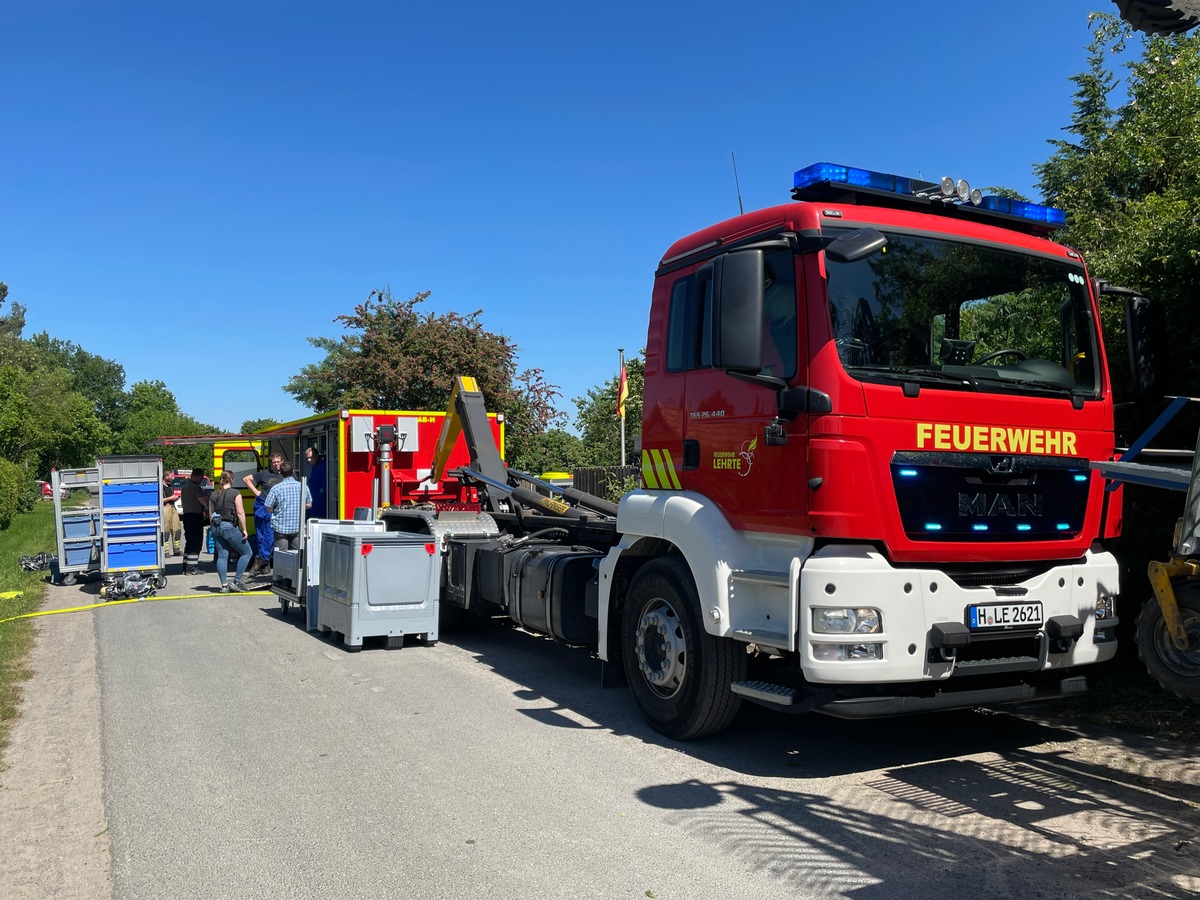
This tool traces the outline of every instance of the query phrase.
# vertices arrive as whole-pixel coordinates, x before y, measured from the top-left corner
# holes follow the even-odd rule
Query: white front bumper
[[[801,572],[799,650],[803,675],[810,684],[877,684],[948,680],[954,673],[955,662],[943,660],[932,644],[931,631],[935,623],[964,623],[968,605],[1009,600],[1011,596],[998,595],[991,587],[962,588],[943,571],[931,568],[895,568],[873,548],[854,545],[827,546],[804,562]],[[1100,596],[1114,599],[1118,592],[1118,565],[1112,554],[1088,552],[1079,563],[1051,567],[1048,571],[1007,588],[1025,589],[1016,599],[1041,601],[1046,622],[1055,616],[1074,616],[1083,623],[1083,634],[1063,652],[1055,652],[1043,634],[1031,642],[1031,632],[1023,632],[1025,651],[1033,643],[1041,648],[1033,668],[1040,672],[1095,664],[1112,658],[1116,650],[1116,640],[1096,641],[1096,606]],[[821,634],[813,633],[813,607],[873,607],[881,611],[881,633],[867,635]],[[821,660],[814,652],[814,644],[881,644],[882,659]],[[1005,671],[999,662],[995,667],[978,666],[977,675]]]

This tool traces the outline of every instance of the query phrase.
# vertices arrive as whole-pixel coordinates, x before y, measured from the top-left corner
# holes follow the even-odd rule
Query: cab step
[[[757,702],[763,702],[781,706],[791,706],[801,698],[801,692],[794,688],[763,681],[740,681],[731,683],[731,690],[735,694]]]

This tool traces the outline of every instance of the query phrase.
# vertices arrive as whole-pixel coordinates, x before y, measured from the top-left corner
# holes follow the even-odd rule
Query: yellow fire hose
[[[235,592],[227,594],[216,592],[167,596],[156,596],[115,600],[75,607],[51,610],[36,611],[6,618],[0,619],[0,625],[5,623],[22,619],[85,611],[105,607],[151,601],[163,601],[220,597],[248,596],[270,594],[269,589],[244,592]],[[10,592],[16,595],[20,592]]]

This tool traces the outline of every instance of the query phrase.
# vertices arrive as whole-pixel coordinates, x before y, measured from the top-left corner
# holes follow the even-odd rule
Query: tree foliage
[[[72,375],[72,388],[92,402],[97,418],[114,431],[122,428],[127,401],[124,367],[116,362],[88,352],[76,344],[51,337],[47,332],[40,332],[30,339],[31,346],[50,364],[65,369]]]
[[[334,318],[346,332],[338,339],[324,337],[308,338],[311,344],[326,353],[322,361],[306,366],[283,387],[315,412],[347,407],[412,410],[445,410],[456,375],[470,375],[478,381],[489,412],[503,412],[507,418],[508,459],[514,466],[536,468],[537,438],[562,420],[552,405],[558,389],[546,381],[540,369],[516,370],[517,347],[507,337],[486,330],[480,309],[468,314],[423,312],[418,308],[431,294],[423,291],[406,300],[397,300],[388,288],[374,291],[350,313]]]
[[[267,430],[281,424],[277,420],[267,418],[257,419],[247,420],[242,423],[240,430],[242,434],[251,434]]]
[[[25,472],[27,479],[46,476],[51,468],[84,464],[108,448],[111,432],[107,425],[98,419],[92,403],[75,389],[75,376],[42,346],[22,338],[25,308],[14,303],[8,312],[0,317],[0,457],[11,462]],[[0,304],[7,298],[7,287],[0,282]]]
[[[210,424],[202,423],[180,411],[175,397],[162,381],[138,381],[130,390],[127,401],[126,427],[114,439],[114,453],[125,455],[162,454],[165,469],[202,467],[207,469],[211,466],[212,452],[208,445],[158,448],[152,447],[153,440],[163,436],[192,436],[218,433],[219,429]]]
[[[1166,352],[1175,388],[1187,394],[1200,373],[1200,338],[1195,327],[1200,321],[1195,300],[1200,283],[1200,125],[1200,37],[1178,35],[1145,39],[1141,56],[1128,65],[1128,76],[1122,84],[1108,67],[1110,57],[1123,50],[1132,36],[1127,26],[1111,15],[1094,14],[1087,69],[1073,79],[1076,85],[1073,120],[1067,130],[1074,138],[1050,141],[1055,150],[1047,161],[1035,167],[1046,201],[1067,211],[1069,221],[1062,240],[1084,252],[1093,276],[1143,290],[1161,306],[1170,322],[1173,338]],[[1127,101],[1114,110],[1108,99],[1118,84],[1124,87]]]
[[[588,390],[585,396],[573,399],[577,409],[576,425],[581,435],[578,466],[612,466],[621,464],[620,420],[617,413],[618,374]],[[626,403],[626,463],[636,465],[635,446],[641,431],[644,379],[644,350],[638,355],[626,359],[628,396]]]

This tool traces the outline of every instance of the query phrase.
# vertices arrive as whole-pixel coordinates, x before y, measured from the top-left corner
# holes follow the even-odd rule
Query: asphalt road
[[[599,689],[598,663],[587,654],[501,625],[390,651],[369,645],[357,655],[303,630],[297,613],[284,619],[272,595],[215,596],[115,606],[77,615],[94,616],[100,709],[103,786],[113,897],[686,898],[926,898],[931,896],[1185,898],[1200,892],[1200,759],[1118,734],[1090,736],[1003,713],[981,711],[859,723],[817,717],[784,718],[747,706],[730,733],[684,745],[663,739],[643,724],[627,691]],[[172,577],[168,592],[182,593],[214,577]]]

